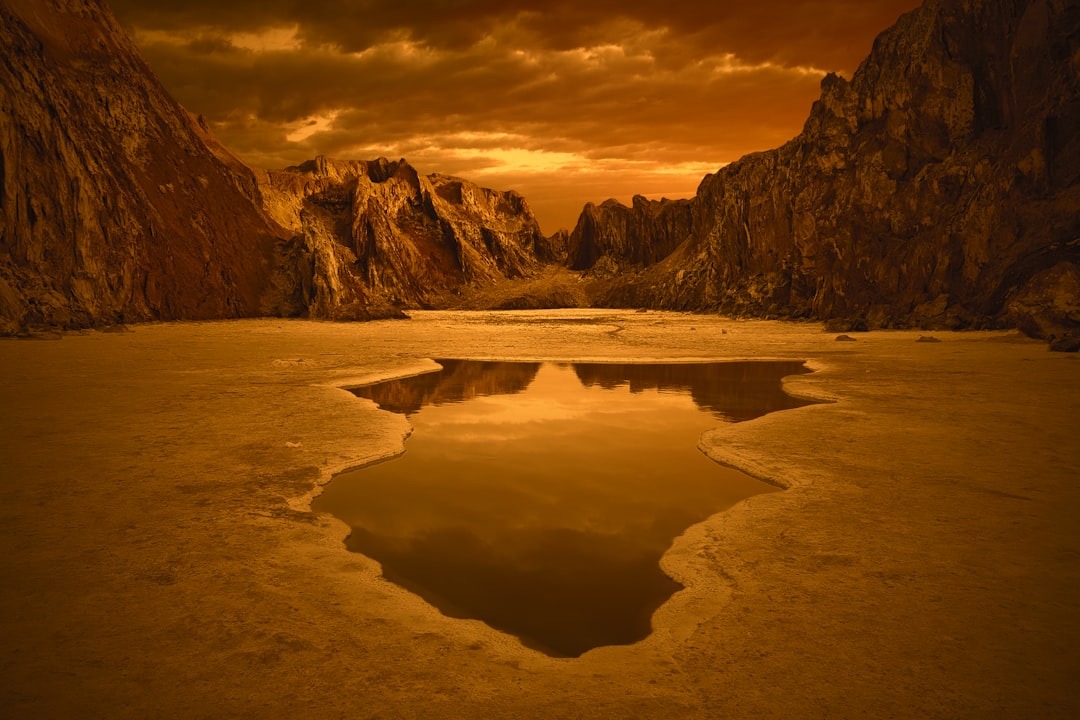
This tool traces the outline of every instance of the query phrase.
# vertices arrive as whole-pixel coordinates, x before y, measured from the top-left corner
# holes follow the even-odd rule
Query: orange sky
[[[626,0],[205,0],[110,0],[110,4],[167,88],[191,111],[205,115],[221,141],[251,165],[280,168],[323,154],[341,159],[406,158],[423,173],[440,172],[465,177],[487,187],[518,190],[526,197],[547,233],[573,226],[584,203],[614,197],[628,204],[632,195],[686,197],[693,194],[702,176],[749,152],[777,147],[799,132],[827,70],[850,77],[877,34],[919,3],[915,0],[764,0],[704,3]]]

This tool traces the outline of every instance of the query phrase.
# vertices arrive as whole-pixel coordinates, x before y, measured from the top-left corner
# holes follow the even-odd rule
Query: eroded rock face
[[[336,162],[322,158],[282,172],[253,171],[213,139],[207,126],[170,98],[101,0],[5,0],[0,10],[0,202],[0,335],[40,328],[78,328],[148,320],[201,319],[270,315],[360,319],[401,315],[401,308],[423,306],[431,294],[531,273],[541,259],[554,260],[565,250],[545,239],[523,198],[514,193],[490,191],[454,177],[422,176],[404,161]]]
[[[0,8],[0,160],[0,333],[13,333],[36,327],[75,328],[129,321],[239,317],[278,312],[275,301],[265,293],[282,231],[257,208],[255,176],[241,163],[216,156],[208,131],[167,95],[101,0],[5,0]]]
[[[850,82],[829,74],[801,134],[779,149],[747,156],[704,179],[693,201],[693,226],[688,238],[654,267],[611,282],[598,303],[676,309],[711,309],[769,317],[849,318],[869,326],[978,327],[1010,322],[1008,304],[1051,267],[1080,259],[1080,7],[1064,0],[1034,0],[1006,3],[985,0],[929,1],[882,34]],[[607,238],[606,248],[635,246],[621,217],[606,217],[587,207],[578,225],[591,224],[590,235]],[[671,238],[659,232],[657,247],[668,246]]]
[[[435,295],[463,285],[482,285],[502,279],[528,276],[539,267],[538,254],[545,256],[552,252],[525,200],[517,193],[493,191],[458,178],[436,174],[423,176],[404,160],[392,162],[384,158],[369,162],[337,161],[320,157],[299,166],[263,174],[262,181],[267,210],[294,233],[299,257],[310,257],[311,288],[304,288],[311,316],[340,319],[363,316],[365,312],[427,306]]]
[[[37,327],[74,328],[133,321],[279,315],[363,319],[400,314],[401,309],[448,303],[459,290],[532,275],[546,261],[588,271],[590,281],[491,294],[499,307],[595,304],[839,319],[842,329],[904,326],[961,328],[1013,324],[1066,348],[1080,332],[1075,268],[1080,262],[1080,8],[1067,0],[931,0],[882,35],[850,83],[830,74],[800,136],[776,150],[750,155],[703,180],[695,199],[588,205],[573,233],[544,238],[523,198],[441,175],[423,176],[404,161],[338,162],[322,158],[279,172],[252,171],[215,141],[206,127],[168,97],[101,0],[5,0],[0,13],[0,335]]]
[[[1080,266],[1072,262],[1064,261],[1035,275],[1011,297],[1007,307],[1009,318],[1015,325],[1030,336],[1047,340],[1054,350],[1073,352],[1080,350]]]
[[[692,203],[688,200],[649,200],[639,195],[632,198],[632,206],[628,207],[610,198],[599,206],[588,203],[568,239],[567,264],[573,270],[597,270],[611,274],[637,267],[652,265],[667,256],[690,235],[693,224]]]

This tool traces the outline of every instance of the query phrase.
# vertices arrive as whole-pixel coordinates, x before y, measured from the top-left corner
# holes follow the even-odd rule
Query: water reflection
[[[735,422],[748,420],[771,412],[803,406],[809,403],[784,393],[779,381],[782,377],[810,372],[801,361],[737,362],[680,364],[670,363],[626,364],[576,363],[572,367],[585,387],[598,386],[609,390],[626,384],[632,393],[655,389],[664,392],[687,392],[700,408],[711,412],[719,418]]]
[[[418,594],[449,616],[479,619],[552,656],[576,656],[596,646],[637,642],[649,634],[651,613],[681,587],[659,569],[658,561],[675,538],[691,526],[747,497],[771,489],[738,472],[716,465],[695,449],[699,434],[722,419],[741,420],[805,403],[782,393],[780,377],[805,370],[801,363],[724,363],[624,365],[519,363],[439,360],[443,371],[353,389],[385,409],[410,415],[414,430],[401,457],[336,477],[314,504],[316,510],[334,513],[353,528],[346,545],[382,563],[384,577]]]
[[[535,377],[540,367],[539,363],[478,361],[439,359],[443,371],[352,388],[351,392],[359,397],[373,400],[379,408],[410,416],[426,405],[440,405],[450,402],[459,402],[479,396],[518,393],[526,389]]]

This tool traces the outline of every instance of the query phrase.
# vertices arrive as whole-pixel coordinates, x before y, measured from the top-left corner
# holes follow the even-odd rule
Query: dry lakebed
[[[87,332],[0,341],[0,704],[7,718],[33,718],[1072,718],[1080,714],[1080,470],[1080,360],[1009,331],[852,333],[848,343],[814,325],[656,312],[569,310],[564,311],[416,312],[410,320],[347,324],[276,319],[137,325],[120,332]],[[437,358],[591,366],[744,361],[803,363],[811,370],[782,378],[784,393],[806,404],[736,421],[715,416],[689,441],[725,471],[740,470],[771,487],[690,523],[657,559],[672,591],[651,613],[651,631],[640,639],[552,654],[470,617],[453,617],[384,576],[379,562],[347,547],[348,524],[311,504],[337,474],[408,452],[411,420],[344,389],[437,371]]]

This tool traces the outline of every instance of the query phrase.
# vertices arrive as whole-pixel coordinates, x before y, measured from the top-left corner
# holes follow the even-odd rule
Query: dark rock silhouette
[[[535,378],[541,363],[478,361],[451,359],[439,359],[442,370],[404,378],[384,381],[348,389],[356,396],[372,400],[381,409],[405,415],[413,414],[424,406],[460,402],[482,396],[520,393],[525,390]]]
[[[814,402],[789,395],[782,389],[781,378],[811,372],[801,361],[736,361],[715,363],[630,363],[573,363],[574,372],[585,387],[597,386],[607,389],[625,385],[634,393],[655,389],[664,392],[684,392],[689,394],[698,407],[728,422],[742,422],[773,412],[805,406]]]
[[[690,235],[693,223],[692,206],[690,200],[649,200],[640,195],[633,198],[631,208],[612,200],[607,200],[599,206],[587,203],[569,239],[567,263],[571,269],[601,271],[610,274],[654,264],[668,255]]]
[[[278,311],[266,290],[281,230],[259,210],[254,173],[234,158],[217,156],[207,129],[169,97],[101,0],[14,0],[0,4],[0,41],[4,62],[0,62],[0,333],[14,333],[30,327],[73,328],[136,321],[254,316]]]
[[[1075,288],[1080,250],[1080,58],[1077,54],[1080,10],[1075,3],[1047,0],[1020,2],[930,0],[880,36],[851,81],[829,74],[801,134],[777,150],[752,154],[705,178],[692,201],[693,229],[658,265],[611,280],[595,302],[603,305],[719,311],[769,317],[845,318],[871,327],[965,328],[1017,324],[1040,338],[1074,333],[1080,318]],[[636,262],[635,230],[621,213],[599,213],[587,206],[578,225],[604,240],[607,252],[623,247],[622,261]],[[656,248],[666,248],[680,238],[678,232],[653,236]]]

